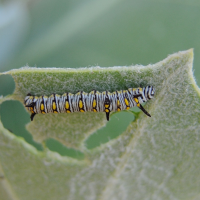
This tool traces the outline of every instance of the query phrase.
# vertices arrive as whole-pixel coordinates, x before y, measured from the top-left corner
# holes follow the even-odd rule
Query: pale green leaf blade
[[[151,113],[152,117],[150,119],[142,113],[139,114],[136,121],[132,123],[122,135],[115,139],[93,150],[84,150],[85,159],[81,161],[60,156],[47,150],[41,154],[23,140],[18,138],[7,131],[1,125],[0,138],[0,160],[6,177],[11,184],[16,195],[21,199],[90,199],[183,199],[195,199],[199,196],[200,172],[199,168],[200,160],[199,154],[200,112],[200,92],[194,81],[192,74],[192,70],[193,52],[191,50],[171,55],[166,59],[154,65],[142,68],[136,67],[127,73],[123,68],[119,71],[120,77],[125,77],[122,82],[122,86],[126,86],[131,82],[127,78],[131,72],[134,77],[131,81],[133,85],[138,83],[155,85],[156,93],[155,99],[146,104],[145,108]],[[110,87],[117,88],[120,84],[121,79],[118,78],[118,86],[115,82],[110,82]],[[106,72],[112,77],[116,77],[115,74],[111,76],[112,72]],[[102,90],[107,88],[103,87]]]
[[[10,186],[8,182],[5,178],[5,176],[2,169],[2,168],[0,164],[0,199],[3,200],[13,200],[13,199],[17,200],[17,197],[16,197],[14,192],[12,191],[12,187]]]
[[[143,66],[115,67],[104,68],[98,67],[74,69],[52,68],[36,68],[26,67],[6,72],[3,74],[9,74],[14,78],[16,85],[15,91],[12,97],[22,102],[23,103],[25,95],[29,93],[36,95],[49,95],[53,93],[62,94],[66,92],[77,93],[75,92],[82,91],[89,92],[95,89],[101,91],[101,92],[106,90],[111,91],[126,89],[133,87],[152,85],[154,84],[152,78],[153,74],[151,70],[151,64],[145,68]],[[99,113],[95,115],[91,112],[89,113],[76,113],[61,115],[56,115],[48,114],[48,116],[42,115],[36,115],[33,122],[28,126],[28,130],[32,133],[34,140],[41,143],[50,137],[58,140],[63,144],[69,147],[85,149],[82,143],[92,133],[106,124],[106,120],[105,113]],[[77,125],[72,127],[68,129],[66,128],[66,124]]]
[[[45,116],[38,116],[34,120],[34,122],[28,124],[27,126],[27,130],[32,133],[34,140],[40,143],[44,142],[45,140],[49,138],[53,138],[59,141],[64,145],[71,148],[83,150],[85,149],[85,147],[83,143],[86,138],[93,133],[98,129],[102,127],[106,124],[105,113],[93,113],[88,112],[86,113],[72,113],[70,114],[62,113],[58,115],[53,114],[49,114]]]

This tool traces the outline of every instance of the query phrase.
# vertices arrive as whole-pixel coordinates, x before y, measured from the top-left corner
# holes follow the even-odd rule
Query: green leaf
[[[83,152],[85,156],[83,160],[79,160],[63,156],[51,151],[46,148],[44,152],[40,152],[20,138],[14,135],[0,125],[0,160],[5,179],[10,183],[11,187],[9,191],[14,193],[15,199],[39,199],[43,200],[48,199],[129,199],[180,199],[198,199],[200,179],[200,151],[199,147],[200,137],[200,92],[194,80],[192,72],[193,51],[189,50],[174,54],[155,65],[105,68],[67,69],[49,69],[27,68],[5,72],[12,75],[16,83],[16,90],[10,98],[22,101],[27,92],[38,95],[56,92],[61,94],[67,91],[75,93],[79,90],[87,92],[95,88],[100,91],[107,90],[111,91],[133,87],[152,85],[156,88],[155,98],[147,103],[145,107],[153,117],[150,118],[141,113],[136,116],[136,120],[130,124],[123,134],[97,148],[89,150],[84,146],[84,142],[94,130],[104,125],[105,116],[101,114],[89,124],[95,123],[93,127],[88,125],[86,118],[94,118],[93,113],[83,113],[56,115],[37,115],[34,121],[28,125],[29,131],[34,134],[38,141],[42,142],[47,137],[56,138],[64,144],[78,149]],[[77,128],[70,127],[70,131],[65,131],[73,122]],[[83,129],[83,123],[90,128]],[[82,129],[78,128],[80,120]],[[80,131],[77,137],[76,130]],[[54,126],[53,132],[50,130]]]

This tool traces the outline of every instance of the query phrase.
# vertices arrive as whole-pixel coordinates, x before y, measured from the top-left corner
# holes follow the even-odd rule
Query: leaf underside
[[[85,156],[83,160],[79,160],[62,156],[47,149],[43,152],[39,152],[33,147],[7,130],[0,126],[0,160],[3,180],[0,173],[0,184],[4,181],[11,199],[30,200],[61,199],[97,199],[101,200],[128,199],[183,199],[198,199],[199,195],[200,175],[200,150],[199,146],[200,138],[200,93],[192,75],[193,50],[188,50],[171,55],[164,60],[154,65],[104,68],[68,69],[52,69],[24,68],[7,72],[15,79],[16,89],[10,99],[16,99],[22,102],[28,92],[37,95],[56,93],[61,94],[67,91],[74,93],[80,90],[88,92],[94,89],[101,91],[107,90],[112,91],[134,87],[152,85],[156,88],[156,97],[144,106],[152,114],[151,119],[141,112],[136,118],[120,136],[97,148],[89,150],[85,147],[84,142],[93,132],[106,124],[104,113],[81,113],[54,115],[37,115],[34,121],[28,124],[28,129],[32,134],[35,140],[42,143],[46,139],[50,137],[58,140],[66,146],[76,148],[83,152]],[[2,196],[3,200],[8,198]]]

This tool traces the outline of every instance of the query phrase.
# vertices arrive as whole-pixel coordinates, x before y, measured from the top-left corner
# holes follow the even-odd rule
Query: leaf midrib
[[[116,165],[116,167],[113,172],[110,176],[105,186],[100,195],[99,200],[105,200],[104,196],[108,193],[104,191],[110,191],[109,193],[113,191],[112,189],[116,183],[116,182],[112,180],[120,180],[117,178],[121,175],[121,171],[125,168],[124,167],[127,163],[129,156],[132,152],[130,150],[127,154],[126,150],[120,157],[120,161]],[[130,149],[134,149],[138,141],[141,136],[142,131],[140,131],[144,129],[146,123],[143,123],[146,121],[144,117],[140,122],[141,122],[139,127],[138,124],[137,125],[137,129],[136,127],[135,131],[130,138],[130,142],[125,146],[133,147]],[[156,98],[155,102],[149,106],[149,111],[153,108],[157,101],[159,101],[160,98],[158,97],[162,96],[162,95],[161,91],[155,98]],[[168,76],[167,79],[163,80],[164,83],[164,81],[168,81],[177,74],[175,73],[181,68],[179,67],[175,69],[175,71]],[[139,115],[138,118],[132,123],[130,124],[134,125],[132,124],[138,123]],[[190,77],[191,73],[189,71],[193,71],[191,70],[193,69],[189,68],[187,73],[188,73]],[[130,125],[129,125],[125,132],[129,131],[128,129],[131,128]],[[109,198],[111,196],[109,195],[105,197]],[[188,59],[186,63],[188,63],[189,62],[189,59]],[[194,60],[192,59],[190,61],[191,62]],[[162,67],[162,66],[163,65],[159,66]],[[153,65],[152,68],[154,68]],[[140,112],[139,116],[141,114]],[[142,126],[140,125],[143,124]],[[136,133],[138,134],[133,134]],[[191,64],[190,66],[192,66]]]

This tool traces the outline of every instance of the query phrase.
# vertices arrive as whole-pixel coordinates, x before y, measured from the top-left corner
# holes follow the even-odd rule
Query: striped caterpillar
[[[30,117],[32,122],[35,115],[40,113],[44,114],[49,113],[61,113],[84,112],[90,111],[97,112],[105,112],[107,120],[109,121],[110,112],[115,111],[119,111],[127,109],[127,110],[132,107],[136,106],[142,110],[147,116],[152,117],[143,107],[140,103],[146,102],[154,97],[155,89],[151,86],[140,88],[130,88],[127,90],[122,90],[111,93],[107,91],[101,92],[94,90],[89,93],[86,93],[81,91],[75,94],[69,93],[64,93],[63,95],[53,94],[48,97],[44,95],[39,97],[33,96],[29,93],[24,100],[25,107],[32,113]]]

